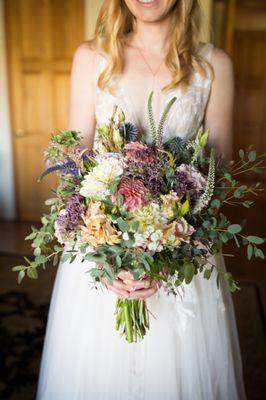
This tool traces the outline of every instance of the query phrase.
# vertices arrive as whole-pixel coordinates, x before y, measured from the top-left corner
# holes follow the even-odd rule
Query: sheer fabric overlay
[[[241,358],[234,312],[231,295],[222,280],[218,289],[215,270],[209,282],[198,274],[189,285],[181,285],[178,296],[168,295],[162,287],[156,294],[147,300],[148,307],[154,316],[150,318],[150,329],[143,341],[136,344],[127,344],[115,329],[115,311],[116,295],[105,288],[96,290],[87,272],[94,264],[90,262],[81,263],[79,255],[73,263],[61,262],[58,269],[52,295],[41,365],[37,396],[37,400],[224,400],[242,400],[246,398],[243,384]],[[175,135],[187,138],[195,135],[202,123],[211,88],[211,77],[204,78],[195,73],[188,91],[185,95],[176,89],[166,94],[155,93],[155,119],[159,121],[162,106],[174,95],[178,97],[168,117],[165,130],[165,140]],[[117,90],[114,96],[95,87],[95,111],[97,124],[108,122],[115,104],[121,105],[127,118],[145,132],[146,140],[150,141],[147,119],[146,104],[148,94],[143,92],[143,87],[121,75],[116,81]],[[97,53],[97,70],[99,74],[109,60],[105,55]],[[205,55],[210,61],[212,50],[212,44],[206,44],[203,49]],[[212,261],[225,269],[224,258],[218,257]],[[97,132],[93,146],[97,148]]]

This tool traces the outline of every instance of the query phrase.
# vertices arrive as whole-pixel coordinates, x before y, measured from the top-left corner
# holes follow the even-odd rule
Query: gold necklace
[[[152,82],[152,88],[154,91],[154,85],[155,77],[159,71],[162,65],[165,60],[164,57],[157,68],[155,72],[152,69],[146,59],[139,46],[136,46],[136,47],[143,59],[146,64],[151,72],[153,77]]]

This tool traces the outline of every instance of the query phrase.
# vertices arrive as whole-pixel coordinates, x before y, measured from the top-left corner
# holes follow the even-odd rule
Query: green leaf
[[[17,272],[21,270],[21,269],[25,267],[21,265],[17,266],[12,267],[12,271]]]
[[[195,273],[195,267],[193,263],[189,262],[188,262],[184,264],[184,272],[185,280],[186,284],[189,284],[193,278],[193,277]]]
[[[210,279],[212,272],[212,270],[210,269],[205,269],[204,274],[204,278],[208,280],[209,279]]]
[[[122,260],[120,256],[118,254],[115,259],[116,263],[116,265],[119,269],[120,268],[122,264]]]
[[[227,243],[229,239],[227,234],[225,233],[227,232],[221,232],[219,235],[220,240],[224,243]]]
[[[249,161],[251,161],[251,162],[255,161],[256,157],[256,151],[253,150],[249,152],[248,157]]]
[[[231,292],[235,292],[239,288],[236,282],[233,278],[231,273],[228,272],[224,274],[224,277],[229,289]]]
[[[36,247],[34,250],[34,256],[36,256],[36,257],[41,255],[41,251],[40,247]]]
[[[239,156],[242,160],[244,157],[244,151],[245,150],[241,149],[239,151]]]
[[[26,239],[24,240],[32,240],[36,237],[37,233],[38,232],[33,232],[24,238]]]
[[[189,209],[190,209],[190,205],[189,200],[186,200],[181,206],[179,210],[181,215],[182,216],[183,216],[188,213]]]
[[[232,180],[232,178],[230,174],[229,173],[225,173],[224,176],[224,178],[231,182]]]
[[[119,227],[119,229],[123,232],[127,232],[129,229],[129,224],[124,220],[120,217],[117,219],[117,223]]]
[[[239,233],[242,229],[242,227],[238,224],[232,224],[227,228],[228,232],[231,232],[229,233],[234,234]]]
[[[137,231],[139,227],[139,221],[138,220],[134,220],[132,223],[131,228],[133,231]]]
[[[247,247],[247,255],[249,261],[252,257],[253,253],[253,247],[250,243]]]
[[[99,263],[104,263],[106,262],[106,258],[105,254],[99,254],[87,253],[84,257],[85,260],[94,262]]]
[[[265,257],[263,251],[261,249],[255,248],[255,256],[261,258],[261,259],[265,259]]]
[[[54,246],[54,251],[59,252],[63,250],[64,248],[64,247],[57,245]]]
[[[211,207],[215,208],[219,208],[221,204],[220,200],[218,199],[214,199],[211,203]]]
[[[18,275],[18,283],[20,284],[25,276],[25,271],[23,270],[21,270]]]
[[[30,268],[28,269],[27,270],[27,274],[29,278],[33,279],[37,279],[38,277],[38,272],[36,268]]]
[[[250,235],[252,236],[247,236],[246,239],[250,242],[256,244],[263,244],[265,241],[266,240],[262,238],[257,236],[254,236]]]
[[[39,265],[47,262],[47,257],[44,255],[40,255],[35,258],[35,262]]]

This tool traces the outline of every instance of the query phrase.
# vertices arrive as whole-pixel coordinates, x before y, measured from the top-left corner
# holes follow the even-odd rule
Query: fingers
[[[121,279],[123,280],[127,279],[132,280],[134,280],[134,278],[132,274],[130,272],[123,269],[121,269],[121,270],[118,274],[117,276]]]
[[[157,283],[155,281],[150,288],[146,289],[140,289],[130,293],[129,296],[130,299],[146,299],[150,297],[154,294],[155,294],[158,289]]]
[[[104,278],[104,283],[108,290],[110,290],[116,294],[120,297],[124,297],[129,298],[129,292],[126,290],[120,288],[120,289],[113,285],[114,286],[110,285],[110,283],[105,279]]]
[[[143,289],[148,289],[151,285],[151,280],[146,278],[147,279],[137,280],[138,281],[128,279],[124,279],[124,283],[126,283],[128,287],[132,290]]]
[[[108,289],[115,293],[120,297],[132,299],[146,299],[154,295],[162,283],[159,281],[153,281],[147,278],[140,280],[124,279],[124,282],[120,279],[113,279],[113,283],[111,285],[107,278],[103,278],[102,281]]]

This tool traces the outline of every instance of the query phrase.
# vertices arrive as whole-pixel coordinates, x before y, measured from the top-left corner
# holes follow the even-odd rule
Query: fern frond
[[[177,97],[175,96],[168,102],[164,110],[160,119],[158,127],[156,137],[157,135],[156,145],[159,147],[163,146],[162,145],[162,140],[163,128],[168,114],[171,108],[175,101],[176,101]]]
[[[208,173],[207,184],[204,193],[201,195],[193,209],[193,214],[196,214],[201,212],[208,204],[213,196],[215,183],[215,164],[214,151],[215,150],[211,149],[209,167]]]
[[[153,94],[154,92],[152,91],[149,96],[148,101],[148,118],[150,129],[154,144],[156,143],[157,139],[157,134],[156,125],[152,108],[152,100]]]

